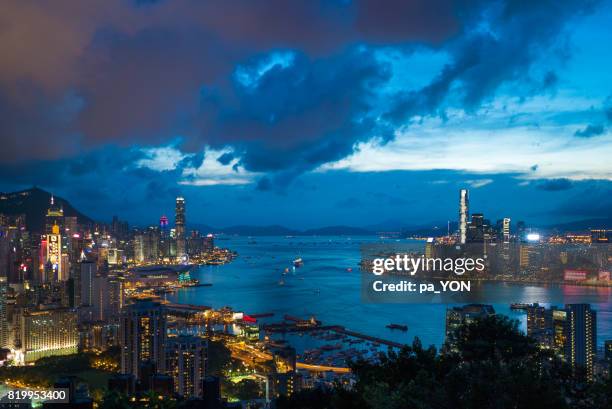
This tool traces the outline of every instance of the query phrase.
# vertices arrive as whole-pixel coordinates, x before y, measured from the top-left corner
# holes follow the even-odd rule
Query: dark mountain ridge
[[[24,191],[5,193],[0,193],[0,214],[12,216],[25,215],[26,228],[30,231],[39,233],[44,231],[45,221],[45,217],[50,204],[52,194],[39,188],[35,187]],[[93,220],[76,209],[65,199],[54,195],[54,200],[56,204],[62,206],[65,215],[70,217],[77,216],[79,224],[94,224]]]

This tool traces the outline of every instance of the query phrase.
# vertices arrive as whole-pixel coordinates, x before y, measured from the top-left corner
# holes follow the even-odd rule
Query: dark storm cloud
[[[588,124],[584,129],[578,130],[576,131],[574,135],[578,137],[584,138],[588,138],[596,136],[603,134],[605,129],[604,129],[603,125],[598,125]]]
[[[452,60],[431,83],[419,90],[398,93],[395,105],[386,116],[393,121],[404,121],[415,115],[425,115],[438,112],[453,86],[458,88],[462,107],[469,111],[478,107],[482,101],[492,97],[501,85],[527,77],[531,66],[543,53],[551,48],[566,23],[577,16],[592,10],[594,2],[570,1],[561,3],[550,1],[508,1],[494,4],[487,10],[489,17],[485,27],[470,31],[450,41],[446,49],[453,55]],[[472,21],[466,24],[473,27],[482,21],[479,16],[469,16]],[[553,85],[556,81],[554,74],[545,76],[544,84]]]
[[[458,0],[411,1],[397,0],[324,0],[148,1],[94,0],[86,2],[54,0],[52,12],[41,2],[25,0],[3,4],[0,39],[0,114],[1,162],[66,158],[110,144],[126,147],[163,144],[177,135],[185,137],[181,149],[200,153],[205,143],[218,148],[231,144],[246,170],[274,173],[260,182],[260,186],[286,184],[302,173],[350,154],[355,143],[377,136],[388,142],[394,130],[415,115],[442,115],[450,89],[459,89],[462,107],[469,111],[494,94],[500,85],[523,77],[545,49],[551,47],[567,21],[589,9],[591,2],[525,2],[509,0],[494,3]],[[391,79],[390,68],[373,56],[377,46],[393,46],[408,53],[416,46],[446,51],[451,60],[433,81],[416,92],[402,92],[381,101],[376,93]],[[277,64],[260,73],[263,61],[276,51],[292,52],[294,59],[286,64]],[[262,76],[250,85],[237,83],[236,67],[251,67],[251,72]],[[87,172],[83,163],[72,163],[71,172]],[[556,75],[546,74],[543,83],[554,86]],[[373,109],[387,111],[384,115],[372,114]]]
[[[377,87],[383,84],[390,76],[387,68],[379,64],[370,53],[352,49],[339,55],[327,58],[313,60],[302,54],[294,55],[291,65],[284,67],[277,65],[267,71],[254,84],[243,84],[236,82],[230,91],[221,89],[204,92],[202,103],[202,116],[210,138],[221,143],[234,143],[243,147],[242,163],[247,169],[255,171],[287,171],[281,177],[291,178],[291,171],[302,172],[314,168],[323,163],[339,159],[351,153],[354,142],[370,138],[375,128],[368,121],[367,115]],[[251,64],[257,67],[261,62],[254,59]]]
[[[545,180],[537,184],[536,183],[536,188],[540,190],[549,191],[561,191],[570,189],[574,186],[571,180],[563,178],[555,179]]]

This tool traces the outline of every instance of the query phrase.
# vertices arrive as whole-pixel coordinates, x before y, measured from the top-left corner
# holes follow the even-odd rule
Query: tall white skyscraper
[[[465,244],[467,239],[467,227],[469,215],[469,195],[467,189],[460,189],[459,214],[459,239],[461,244]]]
[[[185,199],[182,197],[176,197],[175,219],[177,256],[178,259],[182,259],[186,254],[186,248],[185,225],[186,220],[185,213]]]

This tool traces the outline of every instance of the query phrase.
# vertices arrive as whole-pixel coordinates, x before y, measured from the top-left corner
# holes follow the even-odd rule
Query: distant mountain
[[[300,233],[295,230],[287,228],[283,226],[278,225],[260,226],[242,225],[233,226],[219,229],[215,231],[222,232],[228,234],[244,235],[255,236],[277,236],[296,235]]]
[[[36,232],[44,232],[45,217],[50,204],[51,197],[51,193],[35,187],[27,190],[9,193],[0,193],[0,214],[13,215],[25,214],[26,218],[26,226],[29,231]],[[54,196],[55,203],[62,206],[64,211],[64,215],[72,217],[76,216],[80,224],[93,224],[94,221],[77,210],[66,200],[58,196]]]
[[[303,231],[298,234],[303,235],[319,235],[324,236],[328,235],[349,236],[354,236],[373,235],[374,233],[373,231],[355,227],[345,226],[340,225],[338,226],[331,226],[314,229],[310,229]]]
[[[211,232],[216,233],[221,233],[233,235],[252,236],[309,236],[318,235],[322,236],[337,235],[349,235],[353,236],[364,235],[371,235],[375,233],[366,229],[348,226],[330,226],[312,229],[302,230],[291,229],[280,225],[254,226],[255,225],[239,225],[222,228],[218,228],[200,224],[189,225],[189,229],[196,229],[203,233]]]

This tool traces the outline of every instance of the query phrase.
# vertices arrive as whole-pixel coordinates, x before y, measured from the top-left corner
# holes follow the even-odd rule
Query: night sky
[[[109,220],[114,213],[135,224],[154,224],[163,213],[173,218],[174,196],[186,196],[188,221],[215,226],[281,224],[295,229],[341,224],[363,226],[385,223],[421,226],[457,218],[458,188],[470,188],[472,211],[480,211],[493,220],[504,216],[540,224],[612,216],[612,3],[577,0],[524,1],[378,0],[139,0],[48,1],[2,1],[0,12],[0,191],[21,190],[35,185],[60,195],[94,219]]]

